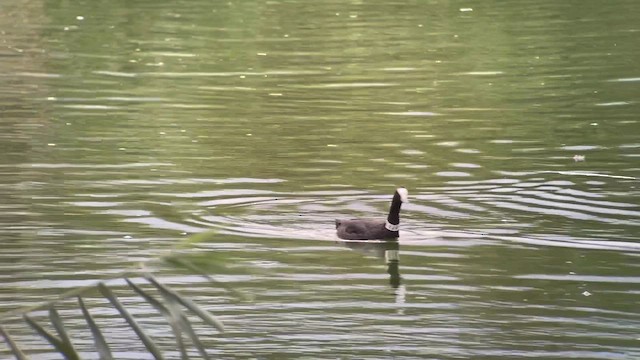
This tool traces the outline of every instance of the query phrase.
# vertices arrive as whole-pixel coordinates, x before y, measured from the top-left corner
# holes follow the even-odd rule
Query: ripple
[[[444,142],[439,142],[435,144],[439,146],[450,147],[455,147],[460,145],[460,143],[456,141],[442,141]]]
[[[514,278],[521,279],[546,280],[559,281],[568,281],[591,282],[608,282],[630,284],[640,284],[640,277],[626,277],[604,276],[571,275],[561,275],[539,274],[530,274],[526,275],[522,275],[514,276]]]
[[[122,107],[108,105],[88,104],[64,104],[66,105],[62,105],[62,107],[70,109],[92,110],[115,110],[122,109]]]
[[[573,146],[563,146],[559,148],[563,150],[574,151],[585,151],[601,149],[603,147],[598,146],[588,145],[577,145]]]
[[[623,106],[632,104],[631,102],[623,101],[618,101],[616,102],[597,103],[594,105],[598,106],[602,106],[606,107],[613,106]]]
[[[471,176],[471,174],[464,172],[444,171],[440,172],[437,172],[436,174],[437,176],[448,177],[467,177]]]
[[[473,72],[469,72],[459,73],[463,75],[482,76],[501,75],[505,73],[501,71],[471,71]]]
[[[440,114],[433,112],[429,112],[411,111],[407,111],[405,112],[380,112],[376,114],[380,114],[388,115],[401,116],[428,116],[426,117],[440,115]]]
[[[423,155],[424,153],[423,151],[415,149],[408,149],[400,151],[402,154],[415,156],[416,155]]]
[[[324,89],[340,89],[361,88],[367,88],[386,87],[390,87],[398,84],[392,83],[386,83],[364,82],[349,82],[347,83],[335,83],[321,84],[309,85],[305,88]]]
[[[617,82],[636,82],[640,81],[640,77],[637,77],[633,78],[619,78],[610,80],[608,81]]]
[[[118,169],[131,168],[146,167],[169,166],[175,165],[171,163],[148,163],[142,162],[140,163],[110,164],[89,164],[67,163],[30,163],[10,165],[4,165],[0,164],[0,168],[5,167],[30,168],[55,169],[77,168],[82,169],[94,169],[98,168],[111,169]]]
[[[483,166],[477,165],[479,164],[467,163],[451,163],[450,165],[454,167],[463,168],[480,168]]]
[[[458,148],[454,150],[454,151],[467,154],[477,154],[481,153],[481,151],[477,149],[465,148]]]

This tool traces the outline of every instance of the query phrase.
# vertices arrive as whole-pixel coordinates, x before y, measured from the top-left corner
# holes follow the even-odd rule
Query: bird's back
[[[336,228],[338,237],[347,240],[367,240],[386,239],[397,238],[400,232],[396,231],[390,231],[385,228],[385,220],[381,219],[336,219]]]

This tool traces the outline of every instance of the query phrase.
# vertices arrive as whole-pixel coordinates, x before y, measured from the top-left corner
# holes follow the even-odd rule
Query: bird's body
[[[385,228],[385,219],[336,219],[336,226],[338,237],[342,239],[353,240],[385,239],[396,238],[400,235],[398,231],[390,231]]]
[[[406,189],[401,187],[396,190],[392,201],[387,219],[336,219],[336,228],[338,237],[347,240],[374,240],[393,239],[399,237],[399,214],[402,203],[407,201],[408,193]]]

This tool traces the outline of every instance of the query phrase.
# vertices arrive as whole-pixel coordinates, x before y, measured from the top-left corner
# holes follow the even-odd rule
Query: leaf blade
[[[205,270],[193,263],[176,257],[168,257],[163,260],[176,265],[182,266],[204,277],[209,281],[221,287],[238,298],[244,301],[248,301],[253,300],[251,296],[243,292],[236,289],[229,285],[219,281],[210,276]]]
[[[49,317],[52,324],[56,330],[65,349],[64,355],[68,353],[67,358],[79,359],[80,357],[74,347],[61,319],[59,314],[57,310],[52,306],[49,310]]]
[[[173,299],[193,312],[197,315],[206,323],[211,326],[215,327],[219,332],[224,333],[224,327],[222,323],[217,319],[210,314],[205,310],[201,309],[198,305],[189,299],[168,288],[159,282],[149,273],[145,274],[145,278],[149,281],[165,295],[169,298]]]
[[[13,355],[15,356],[17,360],[27,360],[29,359],[21,350],[18,345],[11,337],[7,331],[1,326],[0,327],[0,335],[5,338],[5,340],[9,346],[11,350]]]
[[[129,278],[125,278],[125,280],[131,288],[150,304],[158,310],[167,320],[176,338],[177,345],[180,350],[182,359],[188,359],[189,357],[183,340],[181,327],[179,323],[180,319],[173,312],[147,292],[132,282]]]
[[[77,357],[74,357],[74,353],[68,353],[64,342],[59,339],[43,327],[37,322],[27,314],[24,314],[23,317],[25,320],[37,333],[51,344],[52,344],[57,351],[62,354],[68,359],[79,359],[76,352],[75,355]]]
[[[129,312],[124,307],[112,291],[103,283],[99,283],[98,287],[103,296],[109,300],[114,307],[118,310],[125,320],[136,333],[150,353],[157,359],[164,359],[161,351],[152,339],[148,336]]]
[[[93,318],[86,306],[84,302],[80,296],[78,296],[77,299],[84,317],[89,327],[94,339],[94,343],[97,351],[101,360],[112,360],[113,358],[108,344],[102,333]]]

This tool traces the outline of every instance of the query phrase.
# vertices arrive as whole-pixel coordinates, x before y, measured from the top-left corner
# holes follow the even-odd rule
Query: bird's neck
[[[399,216],[402,203],[401,198],[398,192],[396,191],[393,198],[388,215],[387,220],[390,224],[397,225],[399,224]]]

